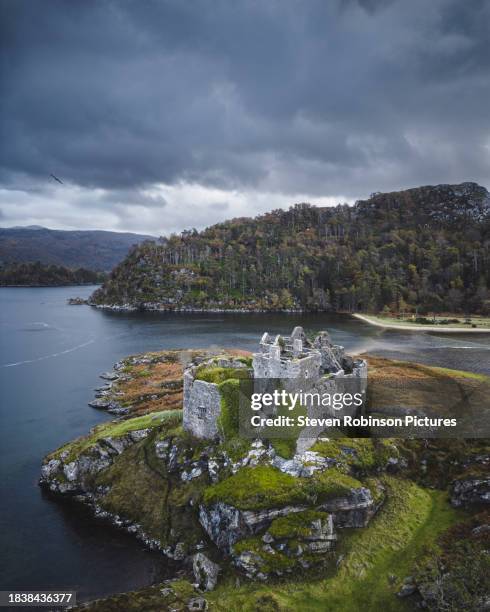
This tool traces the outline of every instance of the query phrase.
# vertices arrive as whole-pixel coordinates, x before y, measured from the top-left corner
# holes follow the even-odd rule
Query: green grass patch
[[[248,453],[251,448],[251,440],[238,437],[234,437],[225,441],[220,447],[230,457],[233,462],[237,462],[245,457]]]
[[[290,459],[295,456],[296,451],[297,439],[295,438],[270,438],[269,440],[272,446],[278,455],[286,459]]]
[[[446,368],[440,367],[431,367],[431,369],[438,373],[448,376],[452,378],[465,378],[474,380],[482,382],[490,382],[490,376],[482,374],[465,371]]]
[[[246,367],[251,368],[252,366],[253,358],[251,357],[239,356],[241,357],[234,358],[238,361],[244,364]]]
[[[271,552],[264,549],[264,544],[260,535],[242,540],[233,546],[234,553],[239,555],[244,552],[250,552],[257,556],[260,560],[258,564],[260,571],[265,573],[276,572],[284,572],[293,569],[298,563],[298,561],[281,552],[277,551]]]
[[[229,478],[207,488],[204,493],[204,503],[210,505],[220,501],[242,509],[254,509],[285,505],[294,502],[299,503],[305,500],[300,485],[299,480],[270,466],[258,466],[253,468],[243,468]]]
[[[187,610],[187,603],[190,598],[201,596],[188,581],[182,580],[175,580],[168,583],[162,583],[153,585],[139,590],[113,595],[109,597],[82,604],[73,608],[74,611],[93,612],[153,612],[161,610],[173,610],[180,611]]]
[[[250,373],[247,368],[228,368],[216,366],[205,366],[198,369],[195,377],[196,379],[211,383],[218,384],[230,379],[245,379],[250,378]]]
[[[292,514],[273,520],[268,531],[274,538],[293,538],[309,536],[311,533],[311,524],[313,521],[326,519],[329,515],[325,512],[310,510],[305,510],[307,511]]]
[[[311,478],[296,478],[270,466],[258,466],[251,468],[247,467],[240,470],[234,475],[218,483],[207,488],[204,493],[204,503],[210,505],[220,501],[244,510],[278,507],[290,504],[305,504],[318,503],[331,497],[347,495],[352,489],[362,486],[359,481],[332,468],[316,475]]]
[[[165,526],[168,521],[168,514],[165,502],[169,489],[169,482],[159,473],[151,469],[145,460],[144,450],[135,445],[128,449],[106,470],[96,476],[96,486],[110,486],[109,493],[101,500],[101,504],[105,510],[123,517],[137,522],[142,525],[146,533],[162,542],[166,541],[166,530]]]
[[[319,503],[327,500],[331,498],[344,496],[349,494],[352,489],[359,489],[363,484],[358,480],[342,472],[335,468],[331,468],[321,472],[317,472],[313,477],[304,479],[298,479],[303,481],[303,486],[307,493],[308,498],[316,500]]]
[[[68,451],[68,456],[65,460],[65,463],[71,461],[103,438],[110,437],[115,438],[123,436],[131,431],[141,430],[141,429],[161,427],[165,425],[170,427],[175,426],[182,417],[182,410],[168,410],[170,411],[153,412],[147,415],[128,419],[111,421],[97,426],[86,436],[78,438],[75,440],[66,444],[47,456],[47,459],[59,458],[62,452]]]
[[[152,375],[152,371],[148,369],[144,369],[134,373],[133,376],[136,378],[147,378],[151,376]]]

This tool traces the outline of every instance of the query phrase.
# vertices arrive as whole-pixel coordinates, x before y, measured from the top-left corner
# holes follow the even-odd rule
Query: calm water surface
[[[66,306],[66,298],[75,295],[88,296],[94,288],[0,288],[0,418],[2,437],[0,447],[0,589],[32,589],[69,588],[77,590],[83,599],[136,588],[168,575],[170,569],[161,555],[146,551],[130,537],[100,524],[78,508],[45,498],[37,484],[42,456],[63,443],[88,431],[90,427],[106,419],[108,415],[86,407],[93,394],[93,388],[101,384],[98,375],[124,356],[143,351],[169,348],[236,347],[253,350],[264,330],[286,333],[297,323],[311,330],[328,329],[336,343],[344,345],[350,352],[363,352],[490,374],[490,336],[460,335],[447,336],[425,333],[384,331],[348,317],[324,315],[206,314],[123,314],[100,311],[84,306]]]

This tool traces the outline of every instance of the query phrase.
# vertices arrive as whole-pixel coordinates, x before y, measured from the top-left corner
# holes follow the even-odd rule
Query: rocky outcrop
[[[203,553],[199,552],[193,556],[193,572],[198,586],[201,590],[208,591],[213,590],[216,586],[218,579],[218,575],[220,571],[220,566],[212,561]]]
[[[271,445],[259,440],[251,442],[249,450],[240,459],[232,460],[223,446],[205,441],[190,440],[178,434],[157,433],[147,440],[153,428],[143,428],[129,431],[123,435],[110,435],[125,421],[116,421],[97,435],[97,428],[91,433],[92,439],[80,439],[48,457],[42,467],[41,484],[53,493],[70,496],[89,505],[96,516],[133,534],[149,547],[161,551],[174,560],[192,560],[197,581],[203,591],[213,588],[219,571],[206,553],[206,536],[241,572],[260,579],[296,568],[305,569],[318,562],[334,547],[337,529],[345,527],[365,527],[379,506],[368,488],[362,486],[347,488],[318,503],[308,501],[263,507],[243,509],[223,500],[205,504],[201,493],[212,483],[218,483],[232,477],[244,469],[261,469],[265,466],[281,472],[289,478],[299,478],[309,487],[314,487],[315,478],[324,477],[324,471],[337,473],[337,461],[309,450],[288,460],[281,458]],[[162,495],[188,495],[187,491],[196,491],[180,507],[184,521],[171,520],[172,528],[158,540],[159,527],[149,532],[139,522],[129,519],[111,503],[114,482],[106,475],[120,456],[124,466],[132,446],[138,443],[143,445],[134,451],[147,468],[160,474],[162,479]],[[312,511],[316,513],[296,530],[281,532],[277,528],[278,521],[301,517]],[[193,529],[191,541],[184,545],[185,529]],[[260,550],[255,546],[247,547],[250,539],[260,540]],[[268,559],[271,555],[283,561],[277,567]]]
[[[190,599],[187,603],[187,609],[190,612],[204,612],[207,608],[207,601],[202,597],[195,597]]]
[[[413,595],[418,591],[417,586],[412,576],[407,576],[403,581],[402,585],[397,593],[397,596],[402,599]]]
[[[305,506],[286,506],[282,508],[274,508],[259,510],[241,510],[225,503],[220,502],[208,508],[204,505],[199,506],[199,521],[211,540],[223,551],[229,555],[232,551],[232,546],[241,539],[257,533],[267,527],[275,518],[304,510]]]
[[[88,401],[88,406],[97,409],[106,411],[117,416],[121,416],[129,414],[129,409],[120,405],[119,403],[111,399],[109,399],[103,396],[104,397],[99,397],[89,402]]]
[[[133,430],[125,435],[116,437],[102,437],[75,458],[71,456],[70,449],[64,450],[57,457],[48,458],[42,466],[40,484],[55,493],[66,494],[83,494],[91,491],[91,479],[97,474],[111,466],[115,458],[130,446],[146,437],[152,429]]]
[[[452,505],[456,507],[466,506],[476,504],[490,504],[490,476],[475,476],[473,477],[468,477],[455,480],[452,485],[451,498]]]
[[[357,489],[352,489],[348,495],[339,497],[332,498],[318,506],[318,509],[332,513],[334,523],[337,528],[361,528],[366,526],[379,508],[382,502],[375,503],[371,492],[368,488],[362,487]]]
[[[285,459],[275,454],[272,460],[272,465],[284,473],[297,477],[309,477],[314,476],[315,472],[322,471],[337,464],[336,459],[322,457],[318,452],[307,450],[297,454],[291,459]]]
[[[230,554],[235,543],[242,539],[259,533],[268,527],[274,519],[305,511],[308,506],[300,505],[290,505],[279,508],[271,508],[255,510],[241,510],[231,505],[219,502],[209,507],[200,504],[199,511],[199,521],[211,540],[225,553]],[[365,527],[381,505],[381,500],[376,504],[370,490],[364,487],[354,489],[347,495],[333,498],[316,506],[317,510],[328,512],[331,516],[336,528],[358,528]]]
[[[110,372],[105,372],[101,374],[100,373],[100,378],[102,378],[104,380],[111,381],[111,382],[116,380],[120,377],[119,376],[117,372],[112,371]]]
[[[333,516],[327,513],[317,512],[307,510],[295,516],[290,515],[273,521],[268,531],[260,538],[242,541],[236,546],[234,564],[250,578],[266,579],[271,575],[281,576],[285,573],[291,573],[297,569],[307,569],[313,566],[327,561],[326,553],[333,549],[336,538],[334,527]]]
[[[160,470],[162,477],[161,494],[163,499],[168,492],[179,486],[180,475],[193,464],[187,457],[189,449],[179,447],[168,438],[167,452],[162,452],[162,446],[147,437],[154,431],[153,427],[132,430],[122,435],[111,435],[112,423],[106,435],[91,442],[81,439],[47,457],[41,469],[40,485],[52,493],[67,496],[90,507],[95,517],[103,520],[135,536],[149,549],[158,550],[175,561],[186,561],[190,553],[196,552],[198,542],[202,548],[202,536],[191,501],[182,507],[183,513],[175,519],[170,517],[168,529],[163,529],[156,521],[148,523],[148,517],[142,516],[141,523],[133,517],[126,516],[124,500],[115,505],[110,497],[119,484],[110,476],[112,467],[118,470],[117,460],[129,466],[127,457],[138,456],[142,465],[134,467],[135,471],[140,470],[143,479],[152,470]],[[141,491],[135,489],[134,496],[149,495],[143,481]],[[161,516],[169,516],[172,510],[172,504],[165,502],[165,507]],[[116,432],[120,423],[116,420],[113,424]],[[161,467],[150,462],[161,461]],[[97,436],[97,428],[91,434]],[[156,453],[160,448],[160,458]]]

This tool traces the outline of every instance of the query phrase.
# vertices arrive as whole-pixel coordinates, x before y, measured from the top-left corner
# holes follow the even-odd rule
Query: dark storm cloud
[[[44,0],[1,0],[2,24],[1,181],[10,186],[31,185],[52,173],[77,186],[102,188],[115,193],[100,199],[100,206],[136,204],[142,189],[156,183],[176,184],[185,182],[230,189],[359,197],[370,192],[426,183],[474,180],[489,184],[489,43],[490,3],[483,0],[412,0],[339,0],[335,2],[287,0],[214,1]],[[140,206],[155,204],[155,196],[139,200]]]

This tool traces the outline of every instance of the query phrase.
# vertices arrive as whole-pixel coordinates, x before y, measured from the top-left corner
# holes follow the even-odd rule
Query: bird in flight
[[[51,172],[50,177],[52,178],[58,182],[58,183],[63,184],[63,182],[57,177],[53,174]]]

